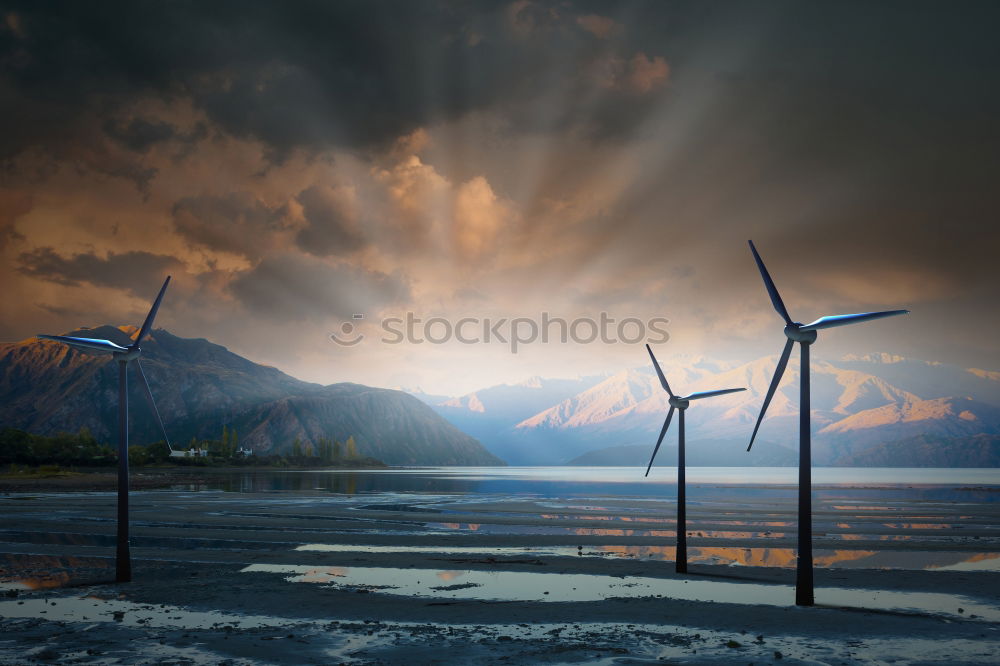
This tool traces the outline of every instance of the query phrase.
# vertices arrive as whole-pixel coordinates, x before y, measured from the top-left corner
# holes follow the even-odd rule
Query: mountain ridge
[[[344,440],[353,435],[360,454],[377,458],[391,465],[504,465],[472,437],[455,428],[418,399],[402,392],[350,383],[323,385],[301,381],[273,367],[257,364],[203,338],[182,338],[157,328],[143,344],[143,368],[174,446],[184,447],[190,438],[216,438],[224,424],[237,429],[241,443],[262,454],[289,452],[295,439],[313,447],[321,437]],[[117,435],[117,369],[109,358],[90,355],[56,342],[33,338],[0,345],[0,424],[42,434],[89,428],[96,437],[113,442]],[[151,411],[129,372],[130,443],[143,444],[162,439]],[[73,331],[68,335],[109,339],[127,345],[135,328],[107,326]]]
[[[957,461],[969,458],[957,448],[974,436],[1000,434],[1000,372],[966,368],[888,354],[849,355],[833,360],[815,359],[811,367],[814,439],[818,452],[844,464],[851,450],[871,461],[881,456],[870,447],[891,446],[925,435],[940,440]],[[522,400],[521,411],[537,410],[522,420],[487,419],[471,410],[456,414],[467,402],[464,396],[449,400],[449,406],[433,405],[436,411],[465,429],[473,422],[477,436],[490,450],[514,464],[565,464],[587,452],[623,446],[652,446],[669,405],[651,366],[642,365],[617,372],[551,405],[537,404],[527,392],[507,396],[509,401]],[[746,444],[778,358],[770,355],[741,364],[681,356],[660,359],[673,391],[681,394],[699,390],[746,387],[746,391],[699,402],[688,415],[688,439],[705,440],[716,455],[728,458]],[[797,454],[799,367],[795,358],[789,364],[764,421],[752,457],[731,464],[758,464],[759,459],[794,464]],[[977,440],[983,451],[974,458],[1000,467],[1000,451],[987,439]]]

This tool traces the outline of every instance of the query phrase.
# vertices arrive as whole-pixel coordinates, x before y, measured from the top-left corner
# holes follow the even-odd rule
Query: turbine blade
[[[697,392],[693,393],[683,398],[685,400],[694,400],[722,395],[747,390],[744,388],[734,388],[730,389]]]
[[[141,365],[138,359],[134,360],[135,365],[140,382],[139,383],[148,402],[155,416],[168,447],[172,450],[169,439],[166,432],[161,418],[157,408]]]
[[[908,314],[909,310],[895,310],[891,311],[886,311],[852,314],[825,316],[801,327],[799,330],[804,331],[819,330],[883,318],[897,315]]]
[[[786,325],[793,323],[781,298],[772,279],[767,270],[751,239],[748,242],[753,255],[766,288],[768,292],[774,308],[785,321]]]
[[[646,347],[655,369],[660,382],[665,391],[672,397],[674,396],[662,371],[649,345],[646,343]]]
[[[669,410],[652,455],[645,475],[647,478],[656,455],[662,443],[664,437],[669,427],[675,409],[672,405]]]
[[[140,343],[148,333],[152,326],[159,307],[171,278],[168,274],[140,330],[135,339],[136,344]]]
[[[91,352],[106,353],[123,352],[128,351],[128,349],[108,340],[98,339],[83,338],[68,336],[46,335],[38,335],[37,338],[50,340],[63,343],[83,351]]]
[[[770,385],[757,420],[747,451],[750,451],[763,418],[777,388],[784,372],[791,353],[794,342],[790,339],[788,339],[781,354]]]

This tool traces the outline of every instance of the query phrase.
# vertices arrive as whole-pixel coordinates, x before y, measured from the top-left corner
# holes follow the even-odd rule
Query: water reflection
[[[60,587],[85,576],[110,577],[113,560],[105,558],[5,553],[0,555],[0,589],[44,589]]]
[[[677,489],[670,474],[654,479],[643,479],[640,468],[539,467],[535,468],[452,468],[399,468],[379,470],[284,470],[206,471],[200,483],[175,486],[179,490],[221,490],[233,492],[320,491],[348,495],[385,492],[467,493],[497,493],[553,497],[614,495],[655,498],[675,497]],[[995,471],[976,469],[893,469],[815,468],[814,473],[814,494],[819,499],[843,499],[842,508],[856,511],[863,508],[892,511],[892,506],[876,503],[853,505],[866,497],[883,502],[890,500],[916,500],[994,502],[1000,499]],[[717,497],[795,498],[795,468],[689,468],[688,473],[689,499],[696,500],[699,489],[708,489]]]
[[[609,557],[673,562],[675,558],[675,546],[635,545],[540,546],[513,547],[509,546],[422,545],[303,544],[294,549],[301,552],[360,553],[409,553],[455,555],[479,555],[491,557]],[[814,564],[820,568],[838,568],[1000,571],[1000,553],[973,553],[950,551],[895,551],[828,549],[814,550]],[[796,564],[796,550],[788,548],[689,547],[688,558],[691,563],[718,565],[794,568]]]

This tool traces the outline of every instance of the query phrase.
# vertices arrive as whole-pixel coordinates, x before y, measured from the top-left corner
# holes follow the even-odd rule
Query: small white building
[[[207,449],[197,448],[182,450],[171,450],[170,457],[175,458],[207,457],[209,453]]]

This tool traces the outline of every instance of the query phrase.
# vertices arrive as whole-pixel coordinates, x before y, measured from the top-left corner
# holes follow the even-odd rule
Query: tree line
[[[293,466],[353,465],[364,464],[381,465],[379,461],[359,455],[353,435],[343,442],[320,436],[315,446],[296,437],[292,445],[290,454],[254,455],[240,448],[237,430],[223,425],[220,439],[199,439],[194,437],[182,448],[175,447],[174,451],[186,451],[184,457],[172,456],[170,447],[162,440],[145,446],[129,445],[129,464],[135,466],[171,464],[206,466],[221,465],[288,467]],[[117,448],[98,441],[87,428],[81,428],[76,434],[62,432],[51,436],[39,435],[13,428],[2,428],[0,432],[0,464],[33,466],[56,465],[67,467],[109,467],[117,464]]]

